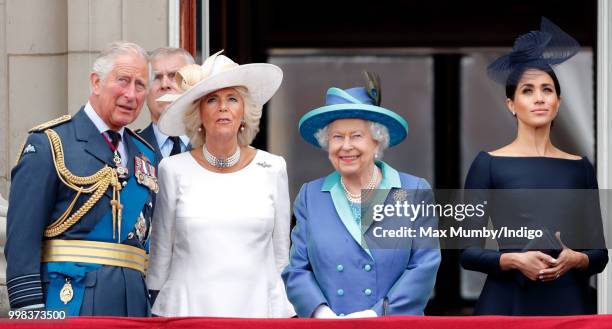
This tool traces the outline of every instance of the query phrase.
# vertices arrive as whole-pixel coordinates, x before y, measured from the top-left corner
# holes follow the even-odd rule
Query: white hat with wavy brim
[[[176,74],[176,81],[183,94],[166,94],[156,100],[163,102],[172,102],[168,108],[161,114],[158,124],[159,129],[165,134],[172,136],[186,135],[184,121],[185,113],[194,106],[195,101],[210,93],[224,88],[241,86],[245,87],[252,101],[258,106],[262,106],[273,96],[280,86],[283,76],[282,70],[276,65],[265,63],[258,63],[239,65],[227,57],[221,54],[222,50],[209,57],[202,65],[193,64],[182,67]]]

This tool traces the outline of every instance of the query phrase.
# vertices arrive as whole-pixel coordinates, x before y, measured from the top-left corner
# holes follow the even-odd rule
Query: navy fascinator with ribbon
[[[519,78],[525,70],[532,68],[544,70],[552,70],[552,66],[560,64],[572,57],[580,50],[580,46],[578,42],[545,17],[542,18],[540,31],[532,31],[517,38],[510,53],[502,56],[488,66],[487,71],[490,78],[502,84],[515,83],[518,81],[509,81],[509,77]]]

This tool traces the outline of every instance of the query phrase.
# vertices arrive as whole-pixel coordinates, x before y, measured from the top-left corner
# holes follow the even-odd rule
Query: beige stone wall
[[[0,242],[3,249],[6,220],[2,214],[3,195],[7,200],[10,181],[10,170],[15,163],[17,156],[30,128],[40,123],[68,113],[73,114],[86,102],[89,94],[89,74],[93,61],[101,49],[110,42],[120,40],[136,42],[149,51],[155,48],[168,45],[168,0],[0,0]],[[0,315],[6,313],[4,256],[0,254]],[[144,127],[149,121],[148,111],[143,107],[143,111],[132,127],[137,128]]]
[[[6,231],[6,202],[2,196],[7,189],[8,173],[7,163],[4,159],[8,151],[8,103],[7,94],[6,39],[5,35],[6,17],[5,12],[6,4],[5,0],[0,0],[0,200],[3,204],[0,210],[0,231]],[[1,270],[0,277],[0,314],[5,314],[8,310],[8,298],[5,285],[6,279],[5,269],[6,265],[3,253],[0,259],[0,263],[4,266]],[[3,251],[6,237],[0,236],[0,247]]]
[[[168,44],[168,0],[0,0],[0,194],[8,195],[10,169],[14,164],[21,146],[27,135],[27,130],[37,124],[68,113],[73,114],[86,102],[89,92],[89,73],[92,64],[100,50],[108,43],[117,40],[126,40],[138,43],[148,51]],[[131,127],[144,127],[149,121],[148,112],[145,107],[139,118]]]
[[[8,208],[8,204],[1,194],[0,195],[0,258],[0,314],[3,315],[9,310],[8,298],[5,285],[6,279],[6,263],[4,260],[4,255],[3,251],[6,240],[6,216]]]
[[[8,99],[7,94],[8,90],[7,83],[8,76],[7,71],[6,36],[6,17],[5,13],[6,4],[6,0],[0,0],[0,193],[6,195],[8,176],[8,164],[5,160],[8,152],[9,141],[8,140]]]
[[[168,0],[67,0],[67,49],[68,53],[67,62],[67,92],[68,108],[70,113],[75,113],[86,99],[89,93],[89,74],[91,66],[100,50],[110,42],[117,40],[125,40],[135,42],[142,46],[149,51],[168,44]],[[149,116],[145,107],[139,119],[131,126],[137,128],[143,127],[149,122]]]
[[[9,170],[14,165],[19,149],[25,138],[28,129],[38,122],[46,121],[64,113],[67,106],[66,99],[66,48],[67,44],[66,31],[66,0],[49,0],[45,1],[29,0],[5,0],[5,29],[7,65],[7,88],[8,102],[7,107],[8,125],[7,134],[8,149],[3,158],[5,168]],[[3,194],[7,195],[4,189]]]

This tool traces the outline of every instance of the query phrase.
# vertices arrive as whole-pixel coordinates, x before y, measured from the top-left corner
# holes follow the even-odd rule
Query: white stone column
[[[598,0],[598,20],[597,43],[598,47],[597,62],[597,70],[598,74],[597,83],[597,168],[598,180],[600,189],[612,189],[612,115],[610,114],[612,102],[612,24],[612,6],[609,0]],[[612,314],[612,275],[611,264],[608,264],[604,272],[598,275],[598,312],[602,314]],[[609,216],[604,216],[604,228],[606,235],[606,241],[610,244],[612,237],[612,225]],[[607,192],[602,194],[607,197],[602,199],[602,207],[607,215],[612,213],[612,204]]]

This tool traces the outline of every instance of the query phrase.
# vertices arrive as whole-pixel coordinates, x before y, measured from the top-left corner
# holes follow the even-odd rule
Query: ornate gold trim
[[[109,166],[105,166],[93,175],[84,177],[73,175],[65,165],[63,147],[59,136],[53,129],[48,129],[44,131],[48,138],[51,146],[51,151],[55,168],[59,179],[67,186],[77,192],[74,198],[64,213],[50,225],[45,228],[44,237],[54,237],[63,233],[81,219],[100,199],[109,186],[113,188],[113,197],[111,202],[113,214],[113,238],[115,235],[115,230],[117,219],[119,230],[119,239],[121,236],[120,227],[122,214],[119,193],[122,187],[119,181],[118,176],[115,170]],[[79,209],[72,213],[72,211],[78,199],[81,194],[91,194],[91,196]]]
[[[71,115],[65,115],[60,117],[46,122],[38,125],[34,127],[29,130],[30,133],[35,132],[39,132],[49,128],[51,128],[63,123],[71,120]]]

